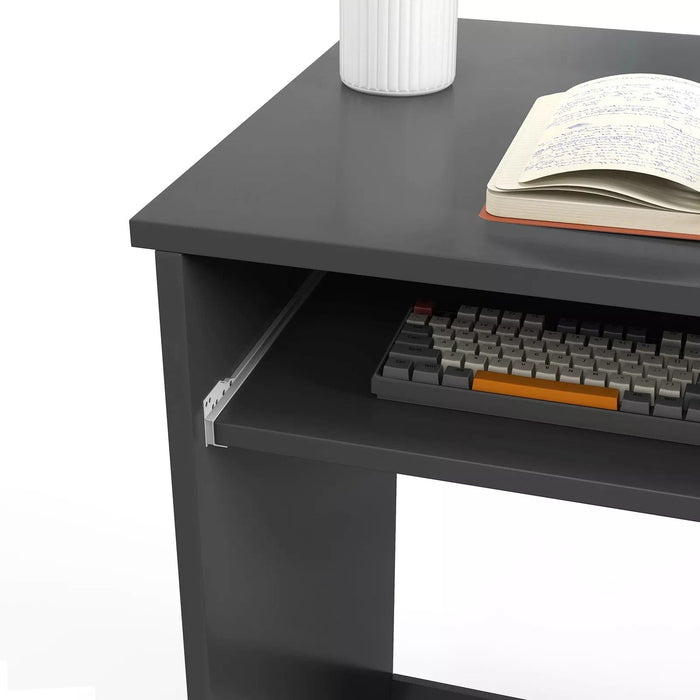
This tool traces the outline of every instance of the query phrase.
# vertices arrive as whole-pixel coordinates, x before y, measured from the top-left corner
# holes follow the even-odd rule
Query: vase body
[[[455,79],[458,21],[458,0],[340,0],[340,79],[349,87],[363,92],[394,96],[420,95],[439,91],[451,85]]]

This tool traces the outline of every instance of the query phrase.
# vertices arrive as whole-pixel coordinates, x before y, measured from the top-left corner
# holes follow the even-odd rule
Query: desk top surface
[[[505,224],[479,219],[488,180],[535,99],[603,75],[631,72],[657,72],[700,81],[700,37],[466,20],[460,20],[457,80],[452,88],[431,96],[399,99],[368,96],[341,86],[338,75],[338,47],[333,47],[131,220],[133,245],[169,251],[581,301],[700,315],[700,243]]]

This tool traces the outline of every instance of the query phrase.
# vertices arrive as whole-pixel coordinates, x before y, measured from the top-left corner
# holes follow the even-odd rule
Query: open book
[[[626,74],[593,80],[576,86],[566,92],[541,97],[536,101],[487,186],[486,212],[501,217],[606,228],[632,229],[700,237],[700,84],[679,78],[652,74]]]

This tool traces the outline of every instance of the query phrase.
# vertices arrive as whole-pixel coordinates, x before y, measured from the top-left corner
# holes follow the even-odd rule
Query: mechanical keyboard
[[[540,313],[465,305],[452,312],[436,311],[434,302],[419,301],[408,311],[372,379],[372,390],[378,397],[393,400],[688,443],[700,445],[700,334],[673,329],[654,331],[599,319],[560,318],[553,320]]]

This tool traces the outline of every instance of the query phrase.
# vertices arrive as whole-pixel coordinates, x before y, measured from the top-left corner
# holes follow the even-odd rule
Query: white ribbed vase
[[[427,94],[447,88],[455,80],[458,18],[458,0],[340,0],[340,78],[347,86],[360,91],[381,95],[404,96]]]

